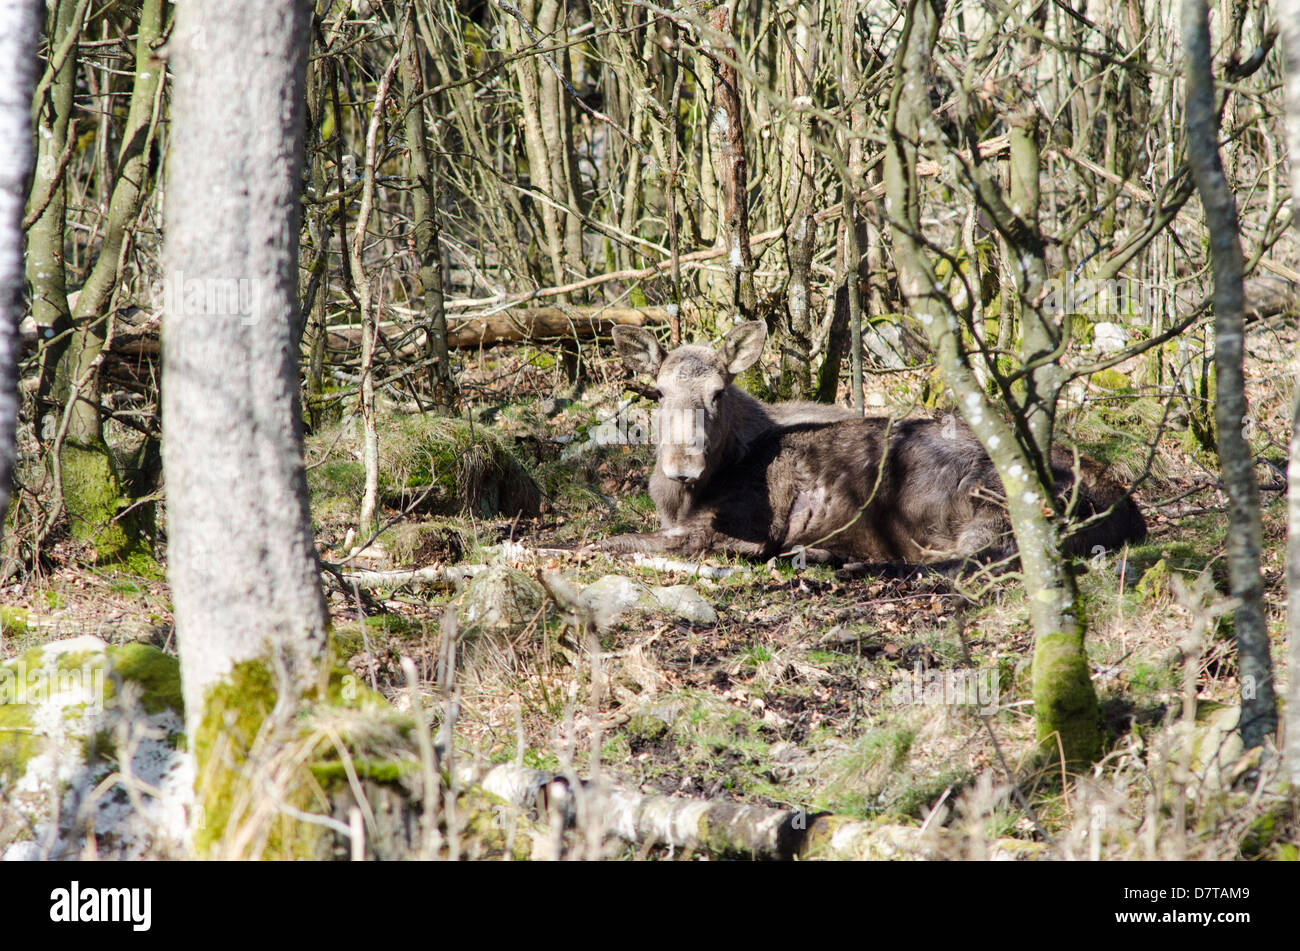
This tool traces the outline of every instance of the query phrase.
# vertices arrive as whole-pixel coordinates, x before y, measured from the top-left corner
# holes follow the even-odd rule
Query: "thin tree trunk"
[[[865,105],[859,101],[859,82],[857,74],[855,48],[858,40],[856,25],[856,4],[842,2],[840,10],[841,59],[841,81],[844,95],[850,105],[850,135],[845,147],[846,159],[842,173],[844,192],[844,273],[848,323],[852,407],[861,415],[865,410],[862,348],[863,334],[863,306],[860,277],[863,253],[858,198],[862,184],[861,165],[866,122]]]
[[[1260,747],[1278,724],[1260,564],[1262,533],[1253,454],[1243,429],[1248,419],[1243,370],[1244,338],[1243,264],[1235,199],[1224,173],[1218,150],[1219,127],[1212,73],[1212,57],[1206,0],[1182,0],[1181,21],[1187,80],[1186,117],[1189,161],[1205,213],[1214,279],[1216,403],[1215,412],[1219,460],[1229,500],[1227,543],[1231,593],[1238,601],[1235,618],[1242,705],[1240,730],[1245,748]]]
[[[93,541],[100,560],[117,560],[138,544],[138,523],[134,512],[119,515],[123,486],[119,468],[103,436],[98,368],[102,360],[108,314],[128,245],[128,238],[147,194],[149,150],[158,117],[165,67],[155,56],[154,46],[160,41],[168,5],[162,0],[144,0],[137,30],[134,79],[129,109],[113,173],[113,184],[101,243],[95,263],[77,298],[72,317],[74,331],[57,372],[56,394],[70,414],[63,443],[58,447],[62,497],[74,538]]]
[[[573,139],[573,122],[571,102],[557,73],[567,73],[568,51],[561,49],[558,53],[544,58],[539,66],[539,86],[541,113],[541,125],[547,159],[551,167],[552,198],[566,208],[560,222],[567,279],[584,277],[582,237],[582,225]],[[562,45],[567,37],[566,20],[567,9],[563,0],[542,0],[537,19],[538,29],[547,45]]]
[[[1300,787],[1300,392],[1297,392],[1289,450],[1288,477],[1287,581],[1288,587],[1287,633],[1289,648],[1289,686],[1286,709],[1285,754],[1290,782]],[[1278,0],[1278,13],[1286,70],[1287,141],[1289,154],[1291,192],[1293,209],[1300,190],[1300,0]],[[1300,215],[1293,214],[1293,225],[1300,235]],[[1300,380],[1300,360],[1297,360],[1297,376]]]
[[[556,284],[565,284],[569,281],[566,266],[566,249],[562,220],[554,203],[562,200],[553,176],[553,166],[547,146],[547,137],[542,124],[541,70],[545,68],[537,57],[523,57],[512,65],[519,86],[520,104],[524,122],[524,138],[527,154],[530,186],[552,200],[535,202],[541,218],[546,246],[544,250],[550,260],[552,277]],[[508,15],[505,22],[510,51],[514,52],[525,48],[533,42],[520,22]],[[525,23],[537,20],[535,0],[524,0],[518,6]],[[567,304],[568,294],[559,299]]]
[[[678,201],[680,187],[680,115],[679,111],[684,72],[676,55],[669,58],[667,70],[671,80],[672,94],[669,102],[667,176],[664,184],[671,264],[672,310],[670,317],[670,346],[677,347],[681,342],[681,314],[683,299]],[[680,31],[674,20],[668,27],[671,46],[675,53],[681,50]]]
[[[780,341],[781,377],[778,393],[784,399],[808,399],[811,388],[812,289],[811,266],[817,239],[817,224],[814,214],[815,185],[811,114],[805,112],[790,124],[783,148],[781,181],[788,194],[783,203],[787,220],[786,246],[790,278],[787,296],[789,323]],[[811,101],[812,81],[817,72],[819,49],[807,8],[801,7],[796,15],[795,32],[786,60],[786,93],[792,102]]]
[[[9,143],[0,153],[0,538],[11,493],[11,479],[16,456],[18,328],[22,307],[23,279],[23,239],[22,226],[28,181],[35,163],[30,115],[36,77],[39,10],[36,0],[0,0],[0,22],[6,25],[0,32],[0,141]]]
[[[68,347],[72,323],[67,297],[64,251],[65,221],[65,154],[69,154],[69,128],[75,86],[76,60],[75,41],[59,68],[54,70],[56,53],[65,47],[81,25],[76,20],[78,4],[72,0],[49,0],[45,25],[48,50],[46,69],[33,108],[33,118],[36,129],[36,162],[26,217],[31,222],[27,235],[26,276],[31,289],[33,314],[41,347],[36,434],[43,445],[53,438],[61,408],[56,393],[56,373]]]
[[[402,72],[406,113],[405,131],[411,166],[413,235],[414,251],[417,260],[426,339],[426,358],[430,361],[429,380],[435,404],[446,409],[455,404],[455,388],[451,373],[447,339],[447,322],[443,302],[443,271],[439,221],[439,178],[431,163],[427,140],[429,136],[423,105],[418,100],[424,89],[423,74],[416,40],[414,18],[407,18],[403,36],[403,63]]]
[[[753,279],[754,264],[749,240],[748,179],[746,151],[743,128],[743,108],[739,93],[736,51],[729,19],[730,11],[726,5],[720,5],[710,12],[710,25],[718,34],[719,54],[709,53],[714,72],[713,113],[710,123],[710,131],[718,140],[720,187],[722,202],[720,229],[727,246],[727,264],[732,277],[732,300],[738,322],[754,319],[757,302]]]
[[[362,171],[364,183],[361,201],[349,248],[352,271],[359,302],[362,337],[360,406],[363,428],[363,457],[365,480],[358,527],[361,534],[367,535],[375,530],[378,505],[378,445],[374,378],[375,346],[378,335],[377,303],[364,265],[363,250],[374,199],[376,155],[388,92],[401,58],[400,48],[392,58],[379,83],[366,137]]]
[[[307,141],[312,152],[310,178],[316,201],[312,204],[308,228],[314,251],[302,312],[302,326],[305,334],[310,321],[309,355],[305,381],[306,396],[305,411],[308,426],[313,430],[320,424],[325,373],[327,333],[326,329],[330,289],[330,248],[333,238],[330,207],[324,200],[329,190],[327,143],[323,136],[326,126],[333,58],[326,50],[319,3],[313,26],[313,35],[319,44],[317,62],[308,68],[307,93],[309,131]],[[341,130],[331,124],[331,137],[337,142],[341,136]]]

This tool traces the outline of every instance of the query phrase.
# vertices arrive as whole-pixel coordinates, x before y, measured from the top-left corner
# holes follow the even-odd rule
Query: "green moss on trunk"
[[[294,777],[291,764],[285,765],[291,774],[283,778],[264,771],[273,744],[267,742],[279,725],[267,722],[275,709],[278,692],[271,669],[262,661],[247,661],[235,665],[230,674],[208,692],[200,724],[193,730],[197,770],[196,798],[200,819],[196,824],[194,848],[200,857],[299,858],[328,858],[330,844],[323,826],[289,819],[283,806],[308,811],[314,798],[308,773]],[[259,814],[269,790],[257,790],[259,774],[277,785],[281,801],[268,817]]]
[[[153,561],[141,544],[135,513],[120,514],[130,501],[123,497],[121,481],[107,446],[81,446],[68,441],[63,447],[60,457],[62,494],[72,536],[76,541],[94,545],[97,563],[126,561],[143,555]]]
[[[1100,741],[1098,703],[1091,681],[1081,635],[1059,633],[1036,638],[1033,664],[1033,695],[1038,738],[1051,741],[1054,756],[1057,735],[1067,766],[1080,770],[1097,759],[1100,753]]]

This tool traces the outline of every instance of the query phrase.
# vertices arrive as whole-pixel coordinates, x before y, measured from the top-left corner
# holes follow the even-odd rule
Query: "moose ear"
[[[728,373],[733,377],[741,373],[755,364],[761,355],[767,332],[765,324],[759,320],[739,324],[725,337],[719,352]]]
[[[632,326],[615,326],[612,332],[615,345],[625,366],[637,373],[644,373],[652,377],[656,375],[666,354],[653,334],[641,328]]]

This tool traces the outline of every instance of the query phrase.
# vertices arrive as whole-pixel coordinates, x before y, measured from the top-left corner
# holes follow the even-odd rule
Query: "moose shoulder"
[[[654,378],[660,400],[656,418],[657,461],[649,485],[662,527],[655,533],[614,536],[599,544],[610,551],[721,551],[759,558],[804,549],[810,558],[910,564],[956,563],[1010,554],[1015,549],[998,473],[972,432],[959,420],[860,418],[842,408],[812,403],[764,404],[733,385],[734,377],[757,362],[765,341],[766,327],[753,321],[736,327],[717,349],[687,344],[667,354],[652,334],[638,327],[615,327],[614,340],[625,366]],[[1073,504],[1072,517],[1086,522],[1065,543],[1069,553],[1085,553],[1145,538],[1146,526],[1140,510],[1098,463],[1057,447],[1052,460],[1056,490]]]

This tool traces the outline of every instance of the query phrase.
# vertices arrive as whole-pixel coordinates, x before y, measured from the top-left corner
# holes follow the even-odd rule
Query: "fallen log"
[[[459,349],[485,347],[501,342],[553,340],[578,337],[585,338],[608,335],[615,326],[651,326],[668,322],[668,310],[660,307],[628,308],[591,307],[577,308],[540,307],[536,308],[513,308],[495,313],[448,319],[447,346]],[[360,327],[346,325],[328,328],[330,347],[360,347]],[[413,340],[396,351],[399,356],[415,355],[421,346]]]
[[[608,336],[615,326],[652,326],[666,324],[670,315],[664,307],[592,307],[516,307],[494,313],[448,318],[448,346],[454,348],[478,348],[509,341],[537,341],[581,337]],[[122,357],[155,357],[160,351],[157,317],[132,308],[137,318],[120,322],[112,344],[112,354]],[[328,328],[331,346],[342,349],[360,346],[360,326],[339,325]],[[393,307],[407,322],[383,321],[380,330],[386,334],[400,334],[416,328],[416,312],[399,307]],[[29,319],[21,328],[24,351],[35,349],[37,342],[35,322]],[[395,351],[398,356],[407,357],[424,353],[422,338],[413,337]]]
[[[648,794],[608,786],[599,791],[582,783],[575,789],[564,776],[516,765],[460,764],[456,773],[463,784],[474,784],[512,806],[536,813],[540,821],[572,823],[580,811],[599,824],[603,833],[613,835],[630,844],[754,859],[926,860],[970,857],[973,845],[989,859],[1034,859],[1047,857],[1047,848],[1040,843],[1005,837],[975,844],[962,830],[903,825],[830,814],[745,805],[719,800]],[[576,800],[581,796],[591,797],[582,809]]]
[[[544,308],[514,309],[483,317],[477,316],[448,321],[448,345],[454,348],[486,346],[500,341],[537,340],[578,336],[585,337],[609,334],[615,326],[644,326],[666,323],[669,315],[665,308],[640,308],[566,309],[547,307]]]

